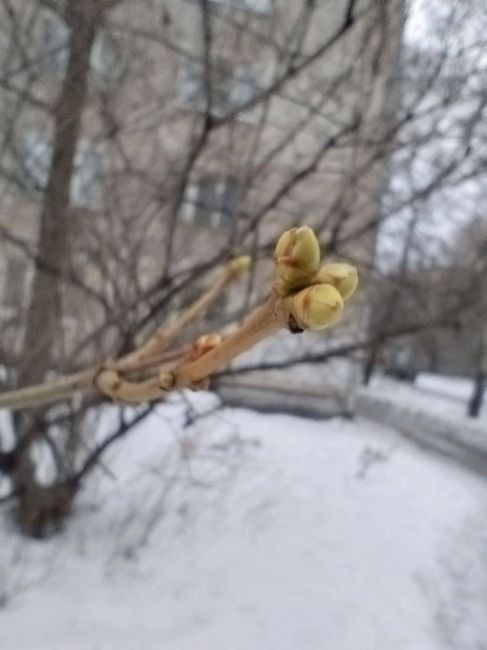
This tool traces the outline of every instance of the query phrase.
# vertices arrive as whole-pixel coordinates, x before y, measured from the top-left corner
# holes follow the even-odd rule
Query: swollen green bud
[[[284,232],[277,242],[274,253],[277,268],[275,288],[282,295],[286,295],[306,285],[319,268],[320,258],[320,249],[318,241],[312,229],[306,226],[294,228]]]
[[[286,299],[288,307],[297,324],[303,329],[309,329],[317,331],[325,329],[337,319],[343,308],[343,301],[342,297],[336,288],[328,284],[317,284],[302,290],[293,296],[290,296]]]
[[[298,266],[308,271],[317,271],[320,260],[320,249],[318,241],[315,234],[311,228],[307,226],[297,228],[293,228],[283,233],[277,242],[274,253],[276,261],[283,259],[289,259]]]
[[[315,282],[333,285],[341,295],[344,300],[348,300],[354,293],[358,284],[358,274],[357,270],[354,266],[344,263],[332,263],[321,268],[318,272],[315,278]]]

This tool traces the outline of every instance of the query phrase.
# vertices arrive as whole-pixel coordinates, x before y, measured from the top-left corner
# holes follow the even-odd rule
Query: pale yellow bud
[[[250,267],[251,263],[251,256],[244,255],[234,259],[230,261],[230,268],[233,273],[238,276],[244,275]]]
[[[311,228],[305,226],[294,228],[284,232],[277,242],[274,253],[277,268],[275,285],[278,292],[282,295],[286,295],[306,285],[319,268],[320,258],[320,248],[316,236]]]
[[[317,271],[320,260],[320,247],[314,231],[309,226],[303,226],[298,228],[293,228],[284,232],[279,239],[276,245],[274,253],[275,259],[289,258],[297,265],[309,271]]]
[[[275,247],[274,252],[274,257],[276,260],[282,257],[288,256],[290,255],[295,238],[295,233],[298,228],[292,228],[292,229],[284,231],[278,240]]]
[[[355,292],[358,284],[358,273],[356,268],[350,264],[342,263],[332,263],[321,268],[318,272],[315,278],[315,282],[333,285],[341,295],[344,300],[348,300]]]
[[[292,315],[299,326],[303,329],[309,329],[317,331],[324,329],[334,322],[339,316],[343,308],[343,301],[342,297],[336,288],[328,284],[317,284],[299,291],[296,295],[287,297],[287,304]]]

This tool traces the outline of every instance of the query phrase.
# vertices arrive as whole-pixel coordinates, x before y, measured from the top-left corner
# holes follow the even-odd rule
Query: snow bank
[[[454,376],[449,376],[437,375],[429,373],[420,373],[417,378],[415,383],[418,388],[423,389],[427,391],[434,392],[439,396],[448,397],[457,400],[466,405],[472,394],[473,390],[473,380],[464,377]],[[487,416],[487,412],[484,414]]]
[[[174,406],[164,407],[106,459],[112,476],[104,474],[82,497],[72,527],[63,536],[45,543],[20,541],[6,525],[0,531],[1,583],[7,603],[0,615],[3,647],[9,650],[134,650],[213,650],[221,648],[236,650],[445,650],[451,647],[474,650],[486,639],[487,582],[485,571],[487,483],[415,448],[389,429],[360,420],[316,422],[285,416],[256,415],[249,411],[226,409],[181,432]]]
[[[483,472],[487,472],[487,414],[484,410],[479,419],[467,418],[465,414],[466,404],[460,396],[466,393],[465,380],[425,376],[420,382],[419,386],[395,381],[382,377],[377,377],[370,386],[361,389],[358,393],[355,405],[357,413],[370,419],[395,428],[418,442],[432,447]]]

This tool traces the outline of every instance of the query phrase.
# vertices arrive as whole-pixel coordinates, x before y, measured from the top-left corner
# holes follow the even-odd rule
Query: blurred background
[[[487,599],[487,159],[487,15],[485,0],[0,0],[0,618],[7,650],[86,648],[321,650],[370,649],[480,650],[485,647]],[[6,393],[126,355],[161,325],[178,323],[178,316],[213,284],[222,266],[236,255],[249,254],[253,261],[250,273],[219,297],[205,316],[179,334],[169,352],[177,356],[202,333],[228,333],[269,295],[273,275],[272,253],[277,238],[287,227],[312,225],[327,261],[345,261],[359,267],[360,288],[337,327],[324,333],[280,334],[248,352],[211,380],[210,391],[174,393],[166,402],[134,407],[112,403],[89,391],[41,408],[19,409]]]

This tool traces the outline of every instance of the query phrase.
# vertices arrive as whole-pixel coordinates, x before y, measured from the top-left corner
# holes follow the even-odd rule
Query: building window
[[[45,191],[47,184],[52,155],[52,144],[45,133],[32,129],[25,134],[18,162],[18,174],[20,183],[27,191],[36,193]],[[78,206],[85,206],[91,203],[97,198],[100,189],[102,170],[102,157],[99,151],[91,144],[81,140],[78,146],[75,156],[73,176],[71,180],[70,195],[72,204]]]
[[[179,84],[179,92],[181,101],[186,105],[200,108],[203,106],[204,92],[203,69],[202,63],[190,61],[181,70]]]
[[[69,54],[70,31],[67,25],[59,18],[53,15],[43,16],[40,45],[39,60],[40,64],[44,70],[56,73],[62,73],[66,70]]]
[[[27,191],[40,192],[44,191],[47,184],[48,176],[52,153],[52,146],[47,136],[40,131],[32,130],[24,134],[18,165],[19,179],[21,184]]]
[[[239,10],[251,12],[257,14],[265,15],[272,12],[272,0],[210,0],[213,4]]]
[[[211,110],[213,115],[221,117],[244,105],[256,95],[258,91],[257,75],[254,69],[244,65],[233,67],[221,63],[217,63],[212,66],[210,73]],[[182,70],[180,81],[180,96],[183,103],[201,110],[205,109],[207,92],[204,65],[199,62],[190,62]]]
[[[104,31],[99,34],[94,42],[90,56],[90,64],[93,82],[99,91],[112,90],[122,75],[122,58],[120,50],[115,40],[111,35]]]
[[[238,209],[240,189],[238,184],[235,180],[218,181],[205,179],[191,185],[187,189],[184,206],[184,214],[186,221],[202,226],[226,229],[231,229],[235,224],[238,214]]]
[[[230,180],[220,185],[219,204],[219,220],[218,225],[223,228],[231,229],[233,226],[236,220],[238,212],[239,194],[239,187],[237,183]]]
[[[231,92],[231,101],[233,106],[236,107],[241,106],[245,104],[258,94],[259,88],[256,71],[252,68],[248,66],[241,65],[236,67]]]
[[[70,28],[59,18],[51,14],[43,17],[41,30],[39,60],[42,70],[61,75],[66,71],[69,57],[70,45]],[[121,59],[120,52],[113,37],[105,31],[100,31],[93,44],[90,55],[90,65],[94,83],[100,90],[107,89],[106,84],[113,85],[119,78],[121,74]]]
[[[26,265],[24,260],[17,257],[12,257],[5,260],[3,279],[2,306],[2,312],[6,315],[12,315],[19,312],[23,305],[25,292],[26,270]]]
[[[99,151],[92,145],[86,142],[80,141],[75,158],[75,169],[71,181],[70,195],[72,203],[77,206],[86,206],[92,204],[98,197],[100,192],[102,171],[102,157]]]

